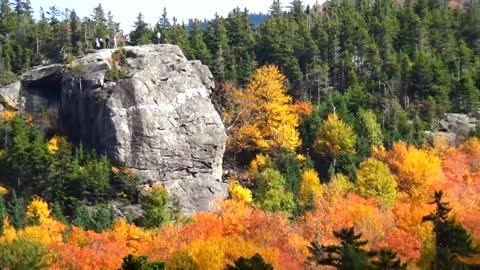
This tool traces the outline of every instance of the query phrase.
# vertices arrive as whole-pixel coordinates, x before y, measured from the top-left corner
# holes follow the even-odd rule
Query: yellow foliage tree
[[[231,96],[233,104],[225,113],[225,119],[228,133],[229,133],[227,144],[229,148],[236,152],[244,150],[269,150],[282,148],[290,150],[297,148],[300,144],[299,131],[298,133],[299,118],[297,114],[291,110],[291,104],[292,98],[286,94],[285,81],[285,76],[281,74],[277,67],[270,65],[259,68],[249,82],[244,91],[233,89],[233,93]]]
[[[230,183],[229,189],[230,197],[235,200],[247,203],[251,203],[253,201],[252,194],[251,190],[242,186],[236,181],[233,178],[231,182]]]
[[[4,120],[8,120],[7,121],[12,119],[15,118],[16,114],[16,112],[14,111],[8,110],[4,110],[0,115],[0,119]]]
[[[352,182],[350,181],[348,177],[342,174],[335,174],[330,181],[326,186],[324,192],[328,200],[331,201],[334,199],[345,197],[349,192],[353,191],[354,187]]]
[[[314,149],[320,154],[324,156],[332,158],[334,168],[336,165],[336,161],[337,157],[343,154],[351,154],[355,152],[356,138],[357,137],[352,127],[344,122],[334,113],[331,113],[328,117],[323,123],[319,130],[318,136],[314,143]]]
[[[0,196],[4,195],[8,193],[8,190],[4,187],[1,185],[0,186]]]
[[[387,165],[382,162],[372,158],[369,159],[361,163],[356,173],[357,179],[357,192],[362,196],[366,198],[378,198],[390,204],[394,202],[396,198],[397,193],[396,188],[397,188],[397,184]]]
[[[418,197],[424,194],[430,194],[432,185],[436,182],[440,183],[443,179],[443,175],[441,167],[441,161],[433,150],[419,149],[412,145],[408,145],[402,141],[394,145],[392,149],[386,156],[386,161],[395,175],[400,190],[408,194],[413,197]]]
[[[262,154],[257,154],[255,158],[250,162],[248,173],[251,177],[255,177],[258,174],[263,170],[267,168],[272,167],[272,162],[269,156],[266,156]]]
[[[48,207],[48,205],[45,201],[38,197],[34,197],[32,201],[27,207],[26,211],[26,215],[27,223],[36,224],[41,224],[45,222],[50,216],[50,211]]]
[[[312,169],[307,169],[309,170],[305,170],[302,174],[300,187],[299,198],[301,203],[304,204],[308,203],[309,199],[315,201],[316,198],[322,194],[323,190],[323,188],[320,182],[320,179],[316,171]]]
[[[63,139],[59,136],[53,136],[48,142],[48,150],[50,154],[56,154],[58,152],[59,148],[59,142]]]

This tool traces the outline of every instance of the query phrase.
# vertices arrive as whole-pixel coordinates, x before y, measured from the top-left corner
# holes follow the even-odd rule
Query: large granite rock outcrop
[[[432,132],[427,132],[433,140],[441,140],[446,143],[450,146],[456,147],[465,141],[469,137],[471,132],[475,130],[477,123],[477,119],[466,114],[454,113],[446,113],[443,119],[439,120],[439,125],[438,129]]]
[[[112,82],[104,82],[105,74],[113,65],[112,54],[114,50],[101,50],[75,61],[70,66],[59,69],[57,65],[34,69],[23,75],[21,82],[0,89],[0,94],[10,102],[24,101],[19,106],[32,112],[38,103],[58,111],[64,128],[72,139],[81,141],[96,148],[102,153],[106,154],[115,164],[123,164],[131,168],[141,176],[145,185],[160,181],[168,190],[170,194],[176,194],[180,198],[185,212],[190,213],[211,209],[215,199],[227,197],[227,186],[222,181],[222,162],[226,138],[223,124],[211,101],[210,96],[213,85],[213,79],[209,69],[198,61],[187,61],[179,47],[172,45],[153,45],[138,47],[125,47],[124,51],[130,77]],[[17,91],[20,97],[16,98],[11,89]]]

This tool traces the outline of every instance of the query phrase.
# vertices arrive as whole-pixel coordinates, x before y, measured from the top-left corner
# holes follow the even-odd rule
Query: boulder
[[[475,129],[476,125],[476,119],[469,116],[465,114],[455,113],[445,113],[445,118],[439,121],[440,126],[442,131],[452,132],[456,134],[461,137],[468,137],[471,131]]]
[[[226,139],[224,126],[210,99],[211,91],[214,86],[212,75],[206,66],[197,61],[188,61],[179,47],[172,45],[150,45],[138,47],[126,47],[122,49],[127,61],[120,68],[131,75],[116,81],[105,82],[106,72],[119,64],[111,57],[115,50],[106,49],[95,52],[73,62],[66,67],[55,65],[33,69],[22,76],[20,85],[11,86],[15,91],[0,89],[0,95],[7,97],[3,92],[13,93],[20,87],[15,97],[11,97],[12,101],[18,100],[17,96],[23,96],[26,100],[26,104],[32,104],[33,96],[41,96],[43,105],[59,104],[62,127],[73,141],[80,141],[96,148],[99,152],[108,156],[114,164],[127,166],[140,176],[144,185],[150,185],[158,182],[163,184],[171,195],[175,194],[179,197],[185,213],[192,213],[212,209],[215,200],[224,198],[228,195],[226,183],[222,182],[222,163]]]

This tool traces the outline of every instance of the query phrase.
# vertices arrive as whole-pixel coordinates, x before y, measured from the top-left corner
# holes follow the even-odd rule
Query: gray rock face
[[[94,146],[102,153],[106,154],[115,164],[123,164],[131,168],[140,175],[145,185],[160,181],[168,190],[170,194],[176,194],[180,199],[186,214],[211,209],[215,199],[225,198],[228,194],[226,184],[222,182],[222,162],[226,139],[226,135],[223,124],[210,99],[213,82],[210,70],[198,61],[187,61],[179,47],[171,45],[153,45],[138,47],[124,47],[131,77],[114,82],[104,82],[105,73],[112,65],[111,57],[113,50],[101,50],[76,61],[71,65],[75,68],[65,68],[61,77],[61,93],[60,111],[65,128],[73,138]],[[47,69],[43,68],[37,72],[33,71],[23,77],[31,81],[40,81],[46,77],[54,78],[58,71],[51,73]]]
[[[476,128],[476,119],[465,114],[455,113],[447,113],[444,118],[439,121],[439,126],[438,130],[426,133],[433,139],[436,140],[442,140],[450,146],[456,147],[465,141],[469,136],[470,132]]]
[[[471,131],[475,129],[476,125],[476,119],[469,116],[465,114],[453,113],[447,113],[444,119],[440,120],[440,124],[441,128],[445,131],[454,133],[458,136],[463,137],[467,137]]]

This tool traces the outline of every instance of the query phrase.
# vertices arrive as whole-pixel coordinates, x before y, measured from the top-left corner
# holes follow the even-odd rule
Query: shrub
[[[51,260],[50,255],[48,251],[42,244],[23,238],[16,238],[11,242],[7,243],[7,242],[0,243],[0,269],[16,269],[35,270],[46,269],[48,265]]]
[[[1,70],[0,73],[0,86],[2,86],[10,84],[16,81],[17,80],[17,76],[12,72],[11,71]]]

